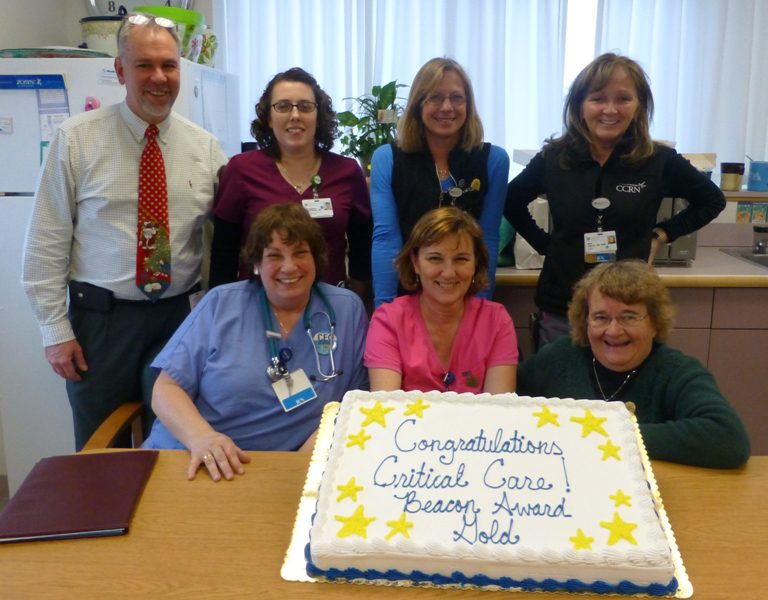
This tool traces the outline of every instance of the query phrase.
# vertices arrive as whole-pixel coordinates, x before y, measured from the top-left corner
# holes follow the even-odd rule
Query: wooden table
[[[571,595],[448,590],[286,582],[280,578],[280,569],[288,546],[308,461],[307,454],[254,452],[246,474],[231,482],[214,483],[200,473],[194,482],[185,481],[186,451],[162,451],[133,519],[129,534],[119,537],[20,543],[0,545],[0,599],[17,600],[36,598],[56,599],[163,598],[277,598],[443,598],[470,599],[575,598]],[[654,471],[697,600],[766,598],[765,570],[768,566],[768,513],[764,506],[768,492],[768,456],[753,457],[745,468],[735,471],[712,470],[655,462]]]

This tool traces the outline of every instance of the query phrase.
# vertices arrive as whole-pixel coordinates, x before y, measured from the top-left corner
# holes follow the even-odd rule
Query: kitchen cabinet
[[[713,321],[710,342],[710,355],[708,365],[715,376],[724,394],[735,406],[744,420],[750,434],[753,454],[768,454],[768,387],[766,374],[768,365],[768,289],[723,288],[714,290]]]
[[[752,446],[752,454],[768,455],[768,387],[766,373],[766,350],[768,350],[768,329],[757,330],[751,329],[713,329],[710,338],[710,359],[708,365],[726,398],[733,404],[743,420],[749,433]]]
[[[522,360],[532,354],[532,346],[531,333],[529,325],[529,317],[536,309],[534,298],[536,287],[498,286],[495,291],[494,300],[505,305],[514,323]]]
[[[764,289],[723,288],[714,290],[713,319],[712,328],[717,329],[768,329],[768,288]]]
[[[709,354],[710,332],[712,317],[713,288],[670,288],[670,295],[677,309],[675,327],[670,336],[668,345],[696,358],[704,365],[708,364]]]
[[[753,454],[768,454],[768,403],[764,400],[768,387],[764,374],[766,370],[766,353],[768,346],[768,288],[672,288],[670,293],[678,306],[679,316],[677,325],[670,339],[670,345],[696,357],[711,370],[723,393],[740,414],[750,434]],[[708,320],[712,321],[708,327],[701,327]]]

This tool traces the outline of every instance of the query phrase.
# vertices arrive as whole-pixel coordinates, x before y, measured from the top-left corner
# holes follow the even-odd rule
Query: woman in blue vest
[[[483,141],[483,127],[477,112],[471,82],[462,67],[454,60],[447,58],[434,58],[421,67],[413,81],[405,112],[398,124],[398,142],[378,148],[372,158],[371,185],[371,200],[374,223],[372,259],[375,305],[391,301],[398,293],[398,276],[394,266],[394,261],[418,219],[430,209],[447,205],[457,206],[475,217],[481,226],[490,257],[488,271],[490,286],[479,295],[490,299],[493,293],[501,216],[504,206],[509,167],[509,159],[506,151]]]

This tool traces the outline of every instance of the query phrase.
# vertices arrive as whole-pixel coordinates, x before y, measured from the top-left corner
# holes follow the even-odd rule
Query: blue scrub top
[[[320,287],[335,312],[337,344],[334,354],[336,368],[344,373],[328,381],[311,381],[318,397],[286,413],[277,398],[266,372],[271,356],[263,307],[260,298],[261,284],[257,279],[217,287],[209,291],[184,322],[152,364],[153,368],[162,369],[189,394],[203,418],[217,431],[230,436],[241,449],[287,451],[297,450],[318,427],[324,405],[331,401],[340,401],[347,390],[368,388],[367,370],[362,365],[368,321],[362,302],[352,291],[320,283]],[[300,319],[286,341],[278,340],[278,347],[289,346],[294,354],[287,366],[291,372],[301,367],[308,377],[318,374],[315,350]],[[185,448],[157,418],[144,448]],[[323,315],[329,310],[318,295],[313,293],[310,308],[312,336],[330,332],[330,321]],[[320,354],[322,371],[328,375],[331,371],[328,354]]]

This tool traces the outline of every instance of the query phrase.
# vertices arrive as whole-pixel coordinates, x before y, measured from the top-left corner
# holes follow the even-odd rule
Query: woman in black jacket
[[[582,70],[571,86],[564,108],[564,135],[547,140],[543,148],[508,186],[505,215],[515,228],[545,259],[539,279],[535,301],[540,312],[538,346],[568,332],[567,307],[574,285],[587,270],[599,263],[628,258],[639,258],[651,262],[659,246],[701,228],[718,215],[725,206],[725,199],[718,187],[673,149],[655,142],[650,138],[649,125],[653,112],[653,99],[647,77],[640,65],[629,58],[609,53],[600,56]],[[528,211],[528,203],[540,196],[546,196],[551,211],[552,230],[549,234],[538,227]],[[672,196],[688,200],[688,207],[668,220],[657,222],[656,218],[662,198]]]

